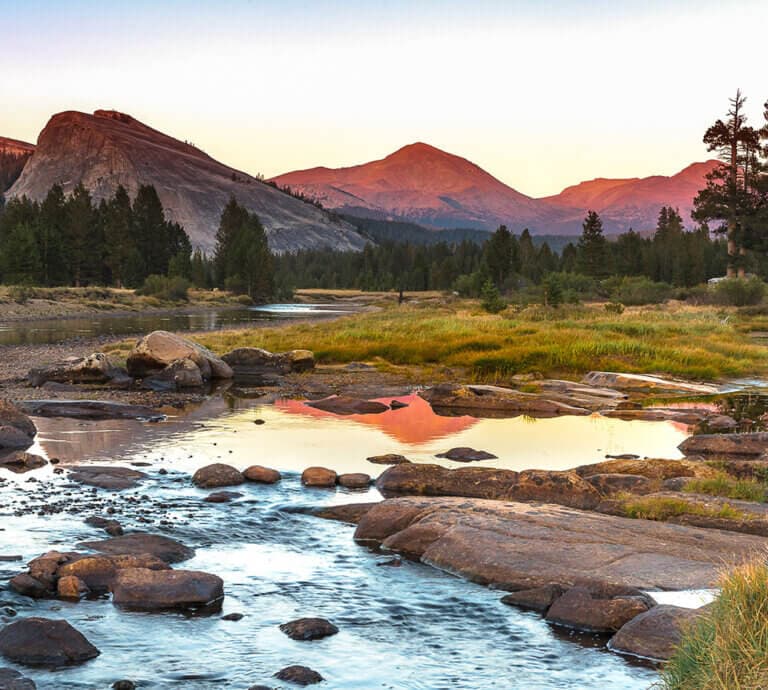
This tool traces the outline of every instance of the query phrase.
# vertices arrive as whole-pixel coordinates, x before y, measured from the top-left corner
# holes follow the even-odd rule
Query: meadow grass
[[[608,313],[598,305],[549,309],[535,307],[493,315],[481,311],[475,302],[461,301],[451,305],[393,305],[380,311],[361,313],[336,320],[297,324],[285,327],[222,332],[198,335],[195,339],[220,354],[238,347],[255,346],[274,351],[302,348],[313,350],[319,363],[343,363],[351,361],[370,361],[385,365],[459,368],[476,381],[500,381],[513,374],[538,373],[547,376],[578,376],[595,369],[642,373],[653,373],[702,380],[765,374],[768,369],[768,351],[723,318],[722,309],[682,307],[651,307],[627,309],[623,314]]]
[[[723,472],[719,472],[716,476],[708,478],[697,478],[687,482],[682,491],[703,494],[765,503],[767,487],[765,483],[752,479],[736,479]]]
[[[768,565],[762,560],[741,566],[721,578],[721,592],[702,617],[684,630],[680,645],[661,673],[661,681],[655,686],[667,690],[756,690],[768,688]]]
[[[644,519],[658,521],[666,521],[673,517],[685,515],[694,515],[721,519],[740,520],[754,519],[752,515],[736,509],[727,504],[713,509],[681,498],[653,496],[647,496],[627,500],[623,503],[622,508],[626,516],[635,519]]]

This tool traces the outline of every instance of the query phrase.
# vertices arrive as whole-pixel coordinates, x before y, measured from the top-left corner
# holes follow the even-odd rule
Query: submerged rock
[[[100,652],[78,631],[65,621],[34,617],[19,620],[7,625],[0,633],[0,654],[11,661],[22,665],[54,668],[68,665],[79,664],[96,657]]]
[[[201,488],[213,488],[242,485],[246,480],[242,473],[234,467],[221,463],[215,463],[198,469],[193,476],[192,480],[195,485]]]
[[[307,686],[323,682],[324,678],[317,672],[307,667],[298,665],[294,665],[285,668],[274,674],[277,679],[295,684],[301,686]]]
[[[16,670],[8,668],[0,668],[0,690],[36,690],[36,684],[30,679],[25,677]]]
[[[345,416],[350,415],[379,414],[387,411],[391,408],[381,402],[341,396],[332,396],[316,401],[306,402],[305,405],[317,409],[339,415]]]
[[[139,532],[136,532],[100,541],[91,541],[80,543],[79,547],[116,556],[149,554],[166,563],[176,563],[191,559],[195,555],[195,551],[176,540],[166,536]]]
[[[28,400],[18,403],[22,410],[31,415],[46,417],[56,417],[93,420],[120,419],[136,419],[146,421],[160,421],[165,419],[165,415],[145,406],[129,404],[111,401],[91,400]]]
[[[44,367],[32,368],[26,377],[30,386],[38,387],[48,382],[83,384],[94,383],[106,383],[117,373],[106,354],[102,353],[94,353],[86,357],[73,357]]]
[[[335,520],[351,524],[357,524],[360,520],[373,506],[378,505],[374,501],[367,503],[359,503],[327,506],[311,509],[310,513],[316,517],[326,519]]]
[[[653,660],[664,661],[670,658],[681,641],[682,629],[691,624],[703,614],[701,609],[691,609],[668,605],[658,605],[627,622],[609,641],[608,646],[612,651]]]
[[[304,470],[301,477],[302,484],[308,487],[315,487],[328,488],[336,485],[337,475],[335,471],[321,467],[311,467]]]
[[[238,498],[243,496],[241,492],[223,491],[219,492],[214,492],[205,497],[203,500],[208,503],[227,503]]]
[[[304,641],[315,640],[320,639],[337,634],[339,630],[336,626],[326,619],[320,618],[301,618],[279,626],[280,630],[292,639]]]
[[[224,594],[222,579],[215,575],[197,571],[175,570],[153,570],[142,568],[132,568],[119,571],[111,586],[114,604],[136,610],[150,611],[176,609],[206,609],[210,611],[220,610]]]
[[[633,593],[612,595],[610,588],[601,588],[596,591],[586,587],[573,587],[554,600],[546,615],[546,621],[583,631],[604,633],[617,631],[626,623],[636,616],[647,611],[654,604],[638,590]]]
[[[69,472],[69,478],[74,482],[103,489],[119,491],[136,487],[140,481],[148,477],[145,473],[125,467],[88,465],[72,467]]]
[[[443,453],[437,454],[436,457],[459,462],[470,462],[487,460],[492,459],[497,459],[497,456],[488,452],[467,447],[457,447]]]
[[[541,587],[517,591],[502,597],[501,602],[505,604],[527,610],[534,610],[545,615],[555,600],[559,598],[564,592],[563,587],[557,584],[548,584]]]
[[[215,355],[209,350],[187,338],[164,331],[159,330],[146,335],[134,346],[126,361],[128,371],[131,376],[141,378],[161,372],[168,366],[179,360],[190,360],[198,366],[204,379],[232,379],[233,373],[229,365]]]
[[[408,464],[412,462],[403,455],[395,454],[384,454],[386,455],[372,456],[367,458],[367,461],[375,464],[390,465]]]
[[[35,425],[29,417],[11,402],[7,400],[0,399],[0,449],[17,450],[23,450],[32,445],[34,437],[37,432]]]

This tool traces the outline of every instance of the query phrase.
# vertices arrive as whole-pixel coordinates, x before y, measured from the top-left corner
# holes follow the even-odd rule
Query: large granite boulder
[[[145,380],[145,385],[152,389],[159,390],[176,390],[202,387],[205,382],[201,368],[190,358],[174,360],[158,373],[154,374]]]
[[[222,579],[215,575],[197,571],[175,570],[152,570],[144,568],[130,568],[119,571],[111,585],[113,604],[136,610],[200,609],[213,610],[220,609],[224,593]]]
[[[34,437],[37,432],[35,425],[29,417],[12,403],[7,400],[0,399],[0,450],[23,450],[32,445]]]
[[[681,641],[682,633],[686,626],[692,625],[702,614],[701,609],[691,609],[668,605],[658,605],[630,620],[610,639],[608,646],[612,651],[653,660],[664,661],[670,658]]]
[[[15,663],[30,666],[39,666],[53,668],[82,663],[98,656],[100,652],[78,631],[65,621],[33,617],[12,622],[0,631],[0,655]]]
[[[232,486],[236,486],[245,483],[246,479],[243,474],[236,468],[223,463],[216,463],[202,467],[193,474],[192,480],[195,485],[201,488],[215,488]]]
[[[759,457],[768,451],[768,432],[753,432],[755,433],[731,434],[702,434],[689,437],[678,446],[679,450],[687,455],[718,455]]]
[[[30,386],[38,387],[49,381],[61,383],[86,384],[91,383],[106,383],[118,373],[111,363],[107,355],[103,353],[94,353],[86,357],[72,357],[56,363],[42,367],[33,368],[28,372],[27,379]]]
[[[189,359],[198,366],[204,379],[227,379],[232,378],[233,374],[231,367],[206,348],[184,337],[164,331],[159,330],[146,335],[134,346],[126,361],[128,372],[132,376],[141,378],[159,373],[168,366],[179,360]]]

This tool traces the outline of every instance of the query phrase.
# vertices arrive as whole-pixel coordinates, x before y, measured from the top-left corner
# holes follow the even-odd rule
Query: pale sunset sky
[[[748,111],[754,124],[762,122],[762,104],[768,97],[765,55],[768,0],[574,1],[406,0],[346,1],[251,0],[126,2],[0,0],[0,135],[34,142],[52,113],[68,110],[118,109],[180,139],[189,140],[220,161],[253,174],[271,175],[318,165],[339,167],[381,158],[408,143],[423,141],[471,160],[517,190],[536,197],[551,194],[584,179],[672,174],[694,161],[709,158],[700,138],[708,125],[727,110],[727,99],[740,87],[749,96]]]

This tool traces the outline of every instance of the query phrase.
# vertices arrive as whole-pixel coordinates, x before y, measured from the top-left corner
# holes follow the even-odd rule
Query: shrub
[[[624,305],[620,302],[611,302],[604,305],[604,308],[607,312],[619,315],[623,313],[625,309]]]
[[[544,306],[558,307],[564,302],[564,292],[562,280],[559,273],[549,273],[544,279],[542,283],[542,302]]]
[[[668,283],[655,282],[645,277],[639,277],[625,277],[613,282],[609,289],[613,299],[629,306],[633,305],[656,304],[662,303],[672,296],[672,288]]]
[[[138,294],[158,298],[162,300],[181,301],[187,301],[189,298],[188,293],[190,286],[189,280],[178,276],[170,277],[158,275],[151,275],[146,278],[142,287],[137,292]]]
[[[11,300],[19,304],[26,304],[27,302],[33,295],[32,289],[26,286],[12,286],[8,288],[8,293]]]
[[[507,305],[506,301],[501,297],[498,290],[491,280],[487,280],[483,286],[481,293],[481,306],[486,312],[493,313],[498,313],[504,310]]]
[[[714,288],[715,301],[719,304],[731,306],[738,306],[757,305],[762,301],[765,295],[765,285],[759,278],[753,277],[748,279],[744,279],[734,278],[723,280],[716,284]]]

